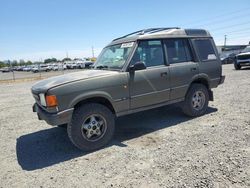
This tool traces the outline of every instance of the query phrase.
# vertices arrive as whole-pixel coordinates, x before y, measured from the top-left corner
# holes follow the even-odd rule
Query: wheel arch
[[[82,96],[79,96],[72,101],[70,105],[71,107],[76,108],[82,105],[89,103],[96,103],[101,104],[107,107],[112,113],[116,115],[116,112],[114,107],[112,103],[112,97],[105,93],[93,93],[91,94],[86,94]]]
[[[190,84],[189,83],[189,88],[190,88],[192,84],[196,83],[205,85],[209,91],[210,87],[210,83],[209,79],[204,76],[203,77],[201,76],[198,77],[194,78]]]
[[[202,84],[207,88],[209,95],[209,100],[212,101],[213,101],[213,92],[211,91],[210,80],[208,76],[206,75],[200,75],[198,76],[193,78],[193,79],[189,85],[189,87],[187,91],[188,92],[191,86],[191,85],[196,83],[198,84]]]

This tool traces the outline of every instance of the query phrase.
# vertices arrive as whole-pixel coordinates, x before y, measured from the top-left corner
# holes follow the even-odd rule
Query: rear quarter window
[[[195,47],[197,51],[199,57],[201,61],[206,61],[215,60],[217,59],[216,54],[211,41],[210,39],[195,39],[194,42]]]

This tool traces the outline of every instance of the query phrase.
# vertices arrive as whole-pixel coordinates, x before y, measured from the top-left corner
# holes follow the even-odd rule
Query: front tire
[[[105,106],[100,104],[94,103],[88,103],[90,104],[85,104],[79,107],[74,111],[71,122],[68,125],[67,129],[68,135],[72,143],[81,150],[86,151],[90,151],[98,149],[106,145],[110,141],[113,136],[115,127],[115,122],[113,113]]]
[[[66,129],[68,125],[69,124],[60,124],[62,125],[57,125],[57,127]]]
[[[196,84],[192,84],[188,91],[183,104],[182,107],[183,112],[187,115],[193,117],[197,117],[202,115],[205,114],[208,107],[209,96],[208,89],[202,84],[198,84],[194,83]]]
[[[241,65],[237,64],[237,62],[235,62],[234,65],[235,70],[240,70],[241,69]]]

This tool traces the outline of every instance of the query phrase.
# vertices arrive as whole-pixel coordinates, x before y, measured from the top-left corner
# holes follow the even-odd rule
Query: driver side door
[[[130,109],[135,109],[159,104],[160,103],[168,101],[170,97],[170,79],[169,68],[166,64],[162,42],[161,40],[148,40],[144,41],[140,41],[131,61],[130,64],[131,66],[137,62],[143,62],[147,68],[143,70],[138,70],[129,73],[130,102]]]

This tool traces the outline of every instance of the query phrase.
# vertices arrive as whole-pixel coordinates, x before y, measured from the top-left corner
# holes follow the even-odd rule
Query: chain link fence
[[[54,76],[62,75],[65,74],[73,72],[82,71],[86,69],[88,69],[92,66],[88,66],[74,65],[69,64],[67,65],[61,65],[63,66],[57,65],[50,66],[42,64],[38,66],[30,65],[32,66],[18,67],[6,67],[1,69],[0,72],[0,81],[9,81],[28,80],[36,80],[48,78]]]

